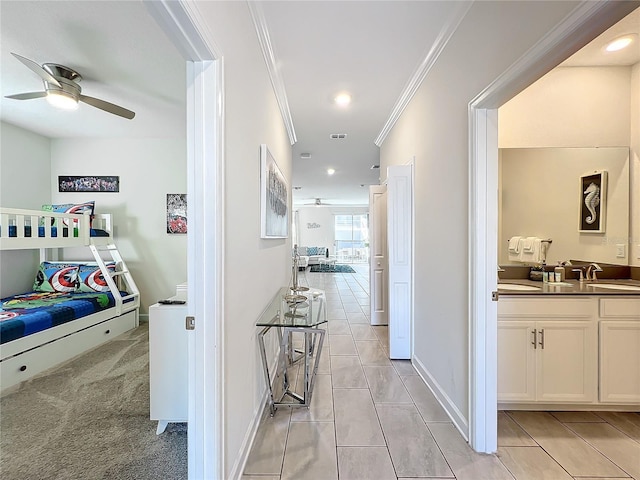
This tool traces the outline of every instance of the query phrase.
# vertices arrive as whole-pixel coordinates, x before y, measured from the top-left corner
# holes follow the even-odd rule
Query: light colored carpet
[[[0,398],[0,476],[3,480],[42,479],[163,479],[187,479],[187,437],[186,424],[170,424],[165,432],[157,437],[155,433],[157,423],[149,420],[148,323],[143,323],[140,327],[63,365],[21,385],[19,389]]]

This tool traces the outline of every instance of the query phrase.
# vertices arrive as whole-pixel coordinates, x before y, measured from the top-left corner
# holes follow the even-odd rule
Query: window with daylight
[[[369,258],[369,237],[368,214],[340,214],[335,216],[335,246],[336,258],[339,263],[367,263]]]

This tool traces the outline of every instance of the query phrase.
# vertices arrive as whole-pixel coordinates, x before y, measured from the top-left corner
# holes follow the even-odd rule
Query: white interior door
[[[372,325],[388,325],[388,294],[387,247],[387,200],[386,185],[371,185],[369,193],[370,243],[370,317]]]
[[[389,333],[390,359],[410,359],[412,347],[413,287],[412,276],[413,200],[413,182],[412,165],[398,165],[388,167],[387,178],[387,225],[389,294]]]

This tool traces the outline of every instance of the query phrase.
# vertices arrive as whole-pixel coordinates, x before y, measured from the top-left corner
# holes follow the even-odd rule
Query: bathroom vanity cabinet
[[[512,407],[518,404],[529,407],[533,405],[590,405],[605,404],[627,405],[640,403],[640,297],[552,296],[500,296],[498,307],[498,402]]]

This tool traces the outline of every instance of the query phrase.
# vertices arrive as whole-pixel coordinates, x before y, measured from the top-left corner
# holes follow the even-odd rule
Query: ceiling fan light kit
[[[77,108],[80,101],[102,110],[131,120],[136,116],[134,112],[109,102],[81,94],[82,90],[79,84],[82,78],[78,72],[68,67],[53,63],[46,63],[41,66],[35,62],[12,52],[13,56],[35,73],[41,77],[44,83],[45,92],[33,92],[6,96],[6,98],[21,100],[26,100],[45,97],[48,103],[55,107],[70,110]]]

